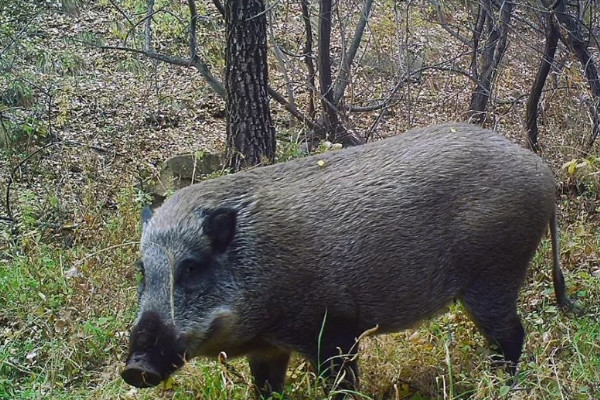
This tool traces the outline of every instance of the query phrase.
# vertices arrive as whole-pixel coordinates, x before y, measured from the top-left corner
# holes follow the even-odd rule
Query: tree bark
[[[538,117],[538,106],[545,83],[555,57],[559,36],[559,30],[554,16],[554,12],[548,12],[546,16],[546,20],[545,48],[529,97],[526,107],[526,120],[527,142],[528,148],[535,152],[539,152],[537,119]]]
[[[362,140],[348,132],[340,121],[334,98],[332,79],[330,50],[332,17],[332,0],[320,0],[319,23],[318,67],[322,107],[324,111],[324,117],[326,124],[326,128],[330,135],[329,140],[341,143],[345,146],[350,146],[362,144]]]
[[[483,52],[483,61],[481,71],[477,72],[478,82],[479,82],[472,95],[468,114],[469,118],[481,124],[485,119],[485,113],[492,90],[493,84],[496,78],[498,67],[505,53],[507,42],[507,37],[514,3],[508,0],[503,2],[500,9],[500,20],[498,21],[494,18],[492,5],[490,0],[481,0],[480,12],[485,14],[485,22],[487,26],[488,34]],[[479,33],[476,28],[473,42],[477,43],[478,39],[475,35]],[[478,22],[478,28],[483,16],[480,14]]]
[[[366,0],[357,26],[352,40],[343,59],[340,71],[339,72],[334,89],[334,102],[338,108],[341,100],[343,98],[345,90],[351,79],[351,67],[361,42],[364,31],[368,21],[373,3],[373,0]]]
[[[593,127],[587,145],[591,148],[600,131],[600,121],[598,109],[600,101],[600,80],[597,68],[593,58],[588,49],[589,41],[584,36],[583,32],[585,28],[581,19],[577,16],[571,15],[567,9],[564,0],[557,0],[554,6],[556,10],[555,14],[560,26],[565,32],[560,32],[560,39],[575,55],[581,64],[593,97],[594,98],[590,107],[590,112],[592,116]]]
[[[227,0],[225,5],[226,33],[227,38],[226,49],[226,81],[227,105],[227,137],[228,167],[234,171],[247,167],[270,163],[274,161],[276,144],[275,131],[270,114],[268,88],[266,17],[264,0]]]
[[[307,81],[309,94],[308,107],[308,114],[311,119],[314,119],[316,114],[315,103],[315,89],[316,91],[315,77],[316,73],[313,60],[313,35],[310,17],[309,0],[301,0],[302,14],[306,32],[306,36],[305,45],[303,49],[304,57],[304,61],[306,65],[308,74]]]

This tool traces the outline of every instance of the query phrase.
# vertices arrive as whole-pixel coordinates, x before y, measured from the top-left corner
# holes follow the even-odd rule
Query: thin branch
[[[333,99],[334,104],[338,104],[343,96],[350,79],[350,69],[359,47],[362,40],[363,33],[367,23],[373,3],[373,0],[366,0],[365,4],[363,9],[351,43],[342,63],[340,71],[333,89],[334,92]]]
[[[282,95],[272,88],[268,86],[268,92],[271,97],[280,104],[284,106],[284,108],[300,121],[306,124],[310,129],[315,130],[321,127],[313,121],[313,120],[306,116],[295,107],[292,107],[285,99]]]
[[[433,5],[436,10],[438,21],[441,27],[452,36],[470,48],[473,47],[473,42],[455,30],[451,27],[447,20],[446,15],[442,10],[441,5],[439,1],[432,1]]]
[[[130,25],[131,26],[135,24],[133,22],[129,17],[119,5],[113,0],[109,0],[109,1],[114,8],[125,18]]]
[[[44,150],[60,143],[59,141],[55,141],[46,144],[28,155],[23,159],[13,168],[9,177],[6,185],[5,198],[5,202],[8,218],[14,220],[14,218],[10,204],[10,192],[11,186],[14,181],[14,178],[17,172],[24,164],[26,162],[34,156],[38,154]]]
[[[128,42],[129,38],[131,35],[139,25],[147,23],[148,19],[152,18],[152,17],[160,12],[165,11],[165,9],[163,8],[159,8],[158,10],[154,10],[152,13],[147,15],[143,18],[136,22],[131,25],[129,29],[125,35],[123,42]]]
[[[295,109],[296,107],[294,97],[294,93],[292,83],[288,71],[286,64],[287,64],[282,51],[279,45],[276,40],[274,35],[273,28],[272,14],[270,11],[268,14],[269,19],[268,30],[269,34],[269,38],[272,44],[274,53],[278,63],[281,69],[285,83],[289,106]],[[267,2],[266,7],[268,8],[268,0],[264,0]]]
[[[315,105],[316,89],[315,79],[316,73],[313,58],[313,38],[312,27],[310,19],[309,0],[301,0],[302,14],[306,32],[306,38],[303,51],[304,53],[304,61],[306,65],[308,74],[307,79],[309,94],[308,114],[313,120],[316,113]]]
[[[194,0],[188,0],[188,4],[190,11],[190,28],[189,32],[190,48],[190,58],[193,60],[197,58],[197,39],[196,35],[197,29],[197,18],[198,20],[196,5]]]
[[[479,76],[477,62],[477,58],[479,50],[479,41],[480,41],[486,19],[486,15],[485,11],[481,5],[479,5],[478,10],[477,21],[476,26],[473,32],[472,48],[472,52],[471,67],[472,75],[478,82]]]
[[[411,81],[412,76],[420,74],[428,70],[438,70],[448,72],[456,73],[464,76],[476,83],[477,82],[468,71],[459,68],[455,66],[444,66],[443,64],[453,60],[447,60],[436,64],[422,67],[413,71],[410,71],[399,79],[397,84],[394,87],[388,96],[384,99],[375,104],[364,106],[346,106],[344,109],[350,112],[369,112],[374,111],[388,107],[394,94],[402,86],[400,85]],[[457,57],[453,57],[454,60],[461,58],[469,53],[460,53]]]
[[[547,31],[545,35],[545,47],[544,51],[526,107],[526,120],[527,144],[530,149],[535,152],[539,151],[538,136],[538,126],[537,122],[538,114],[538,106],[545,83],[555,57],[559,37],[559,33],[553,10],[547,13]]]
[[[265,6],[265,10],[262,11],[248,18],[247,21],[250,21],[256,18],[258,18],[265,14],[269,12],[278,5],[281,1],[282,0],[276,0],[273,4],[269,6],[266,3]],[[228,1],[230,0],[226,0]]]
[[[0,57],[1,59],[4,54],[4,53],[8,51],[13,44],[17,42],[21,35],[25,33],[26,29],[34,22],[36,18],[40,15],[42,11],[40,10],[24,25],[18,33],[14,35],[11,39],[0,52]]]
[[[219,96],[224,99],[226,98],[226,92],[221,82],[218,81],[212,74],[209,69],[207,64],[203,60],[198,57],[194,59],[175,57],[157,53],[153,51],[143,50],[119,46],[96,46],[90,43],[86,44],[106,50],[116,50],[129,52],[138,54],[142,54],[149,58],[175,65],[186,67],[192,67],[196,68],[208,83]]]
[[[582,20],[570,15],[566,9],[564,0],[557,0],[555,4],[556,8],[555,14],[560,26],[566,30],[566,35],[560,32],[560,38],[570,51],[576,55],[582,67],[590,89],[595,101],[591,103],[593,108],[600,98],[600,80],[597,68],[591,53],[588,50],[589,43],[585,40],[581,31]],[[588,146],[591,147],[598,134],[599,127],[598,118],[593,118],[593,127],[592,132],[588,141]],[[598,109],[592,110],[592,116],[597,115]]]
[[[154,14],[154,0],[148,0],[148,4],[147,15],[145,23],[145,51],[153,51],[152,44],[152,17]]]
[[[218,0],[213,0],[213,3],[221,15],[221,16],[225,17],[225,11],[224,7],[220,1]]]

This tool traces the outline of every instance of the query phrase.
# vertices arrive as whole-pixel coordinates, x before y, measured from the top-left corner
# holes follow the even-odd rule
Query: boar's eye
[[[202,281],[207,273],[208,268],[208,264],[205,260],[196,258],[187,258],[180,262],[177,269],[176,278],[176,283],[186,286],[193,285]]]

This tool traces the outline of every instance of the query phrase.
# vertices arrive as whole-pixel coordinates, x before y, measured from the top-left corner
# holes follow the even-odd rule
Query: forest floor
[[[144,188],[160,171],[161,163],[173,155],[223,151],[225,132],[225,104],[194,70],[151,61],[138,54],[98,48],[102,41],[115,45],[128,35],[122,14],[109,0],[93,5],[71,0],[58,5],[29,1],[0,6],[0,97],[0,195],[0,387],[0,399],[246,399],[252,393],[248,369],[243,360],[231,360],[227,367],[214,360],[196,359],[156,389],[139,390],[127,386],[119,377],[127,347],[128,331],[136,312],[139,209],[150,200]],[[449,312],[405,332],[365,339],[360,356],[363,398],[392,399],[600,399],[600,162],[597,144],[585,155],[581,142],[590,130],[586,102],[587,86],[578,64],[563,52],[561,66],[544,95],[540,129],[541,155],[557,173],[563,266],[570,295],[582,306],[580,315],[563,314],[556,308],[552,290],[550,242],[545,238],[532,264],[519,304],[528,336],[517,385],[513,386],[503,370],[492,367],[489,348],[459,305],[452,305]],[[410,11],[410,28],[402,30],[388,1],[375,7],[369,31],[370,46],[361,50],[361,67],[349,98],[358,105],[389,88],[397,61],[397,48],[404,46],[432,61],[465,51],[428,17],[431,13],[423,6]],[[402,87],[387,112],[351,114],[346,122],[355,132],[367,132],[377,122],[374,138],[399,134],[409,128],[437,122],[462,120],[474,85],[465,77],[432,68]],[[527,30],[514,30],[486,125],[523,145],[524,104],[537,67],[539,38]],[[275,102],[271,105],[278,136],[278,160],[304,155],[300,143],[307,130]],[[290,366],[285,396],[293,399],[322,398],[323,393],[308,365],[298,356]],[[205,7],[207,28],[200,33],[204,54],[216,71],[222,71],[223,28],[215,11]],[[296,43],[303,32],[292,5],[280,4],[274,37]],[[271,54],[270,71],[273,86],[283,91],[283,70]],[[142,1],[115,2],[128,11],[143,7]],[[185,42],[161,43],[161,50],[185,49]],[[171,24],[159,27],[167,38]]]

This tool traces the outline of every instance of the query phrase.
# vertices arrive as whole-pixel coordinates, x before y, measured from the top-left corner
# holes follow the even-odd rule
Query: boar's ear
[[[141,213],[142,231],[146,226],[148,222],[149,222],[153,215],[153,211],[148,206],[144,206],[142,209]]]
[[[236,232],[237,211],[230,208],[220,208],[209,211],[205,218],[203,226],[204,232],[209,238],[211,242],[214,251],[219,253],[225,251],[232,241]]]

